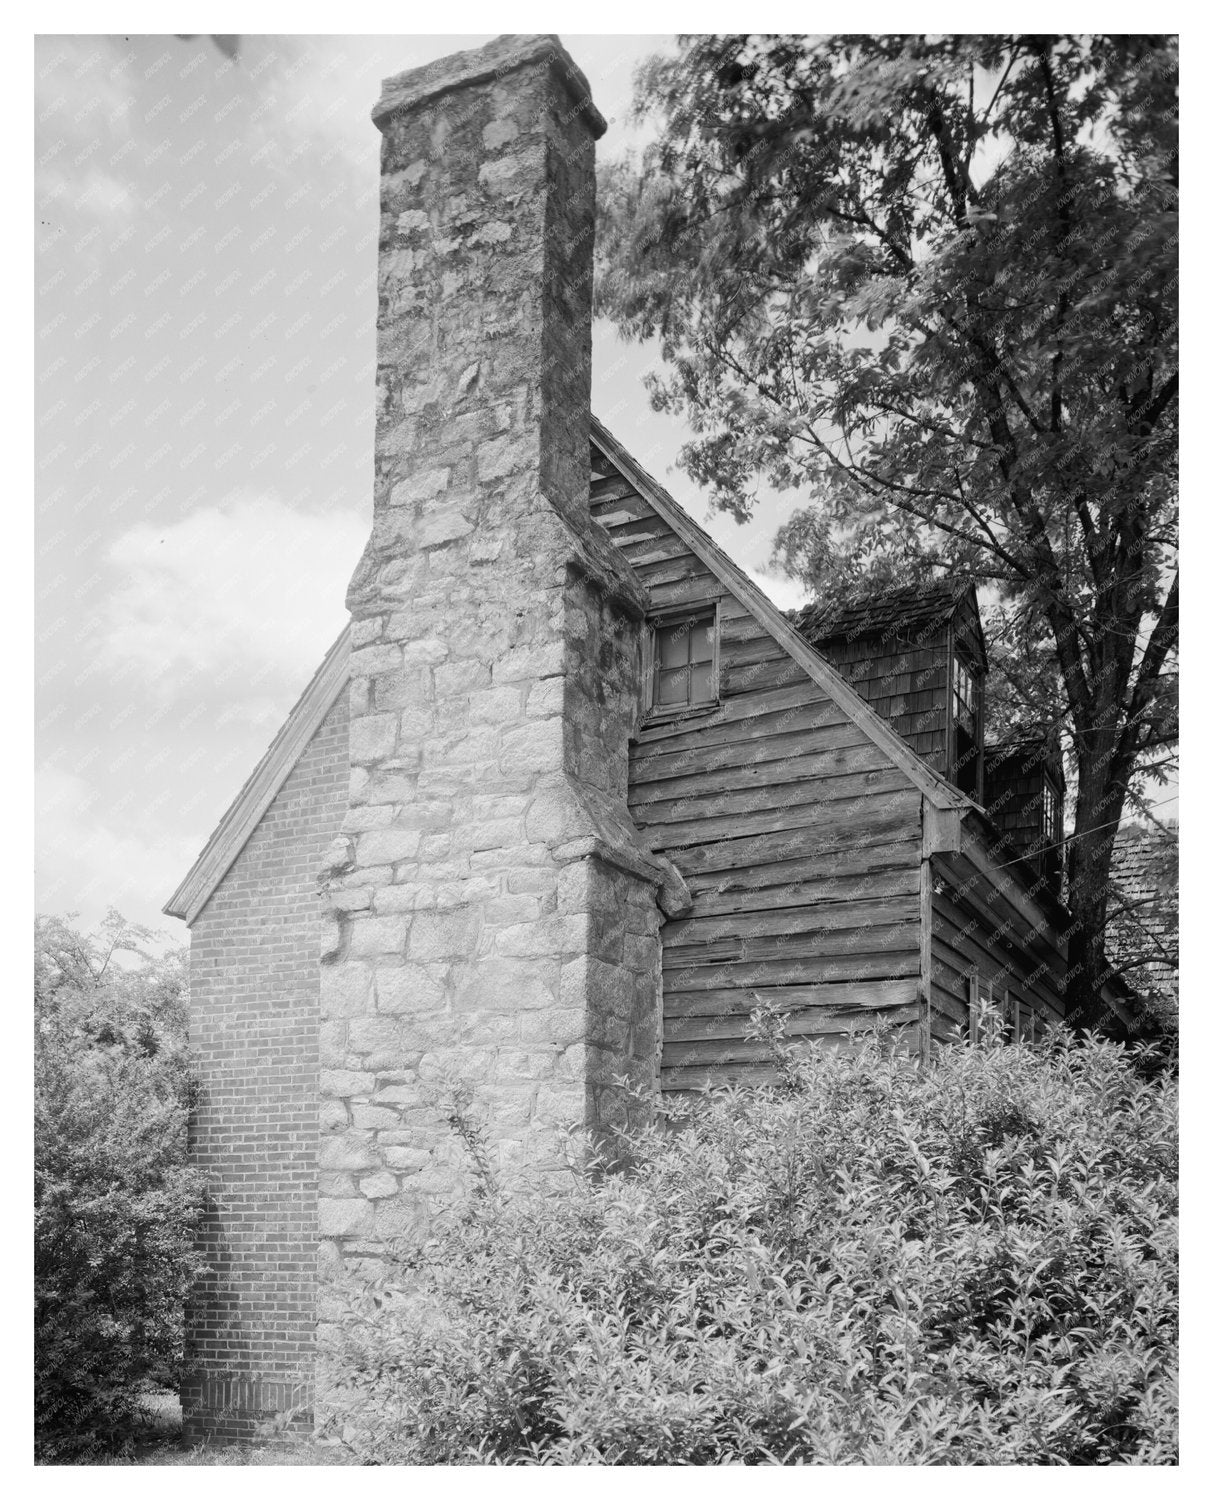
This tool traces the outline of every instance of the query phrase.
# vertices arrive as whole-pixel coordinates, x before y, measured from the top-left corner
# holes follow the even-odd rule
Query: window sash
[[[665,712],[708,706],[718,701],[718,660],[719,628],[717,612],[710,614],[689,615],[675,620],[657,620],[652,627],[650,706],[651,711]]]
[[[958,657],[953,657],[953,701],[955,718],[971,735],[974,731],[976,716],[976,689],[974,677],[967,667]]]

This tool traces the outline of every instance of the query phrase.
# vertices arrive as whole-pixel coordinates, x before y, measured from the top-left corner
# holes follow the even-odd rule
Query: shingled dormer
[[[1035,737],[985,747],[986,813],[1001,835],[996,850],[1005,862],[1017,862],[1026,880],[1033,885],[1040,883],[1052,894],[1060,899],[1062,874],[1064,778],[1060,747],[1054,739]]]
[[[966,579],[888,590],[837,606],[808,605],[792,618],[797,629],[931,767],[980,804],[984,794],[983,719],[987,660],[974,584]]]

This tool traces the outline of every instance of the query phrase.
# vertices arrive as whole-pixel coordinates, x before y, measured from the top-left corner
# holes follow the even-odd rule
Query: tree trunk
[[[1067,849],[1067,902],[1072,916],[1065,993],[1067,1022],[1076,1029],[1096,1031],[1123,1041],[1128,1037],[1132,1020],[1124,1006],[1111,1006],[1104,998],[1104,987],[1110,973],[1106,958],[1106,933],[1108,894],[1114,843],[1123,810],[1126,788],[1110,771],[1115,735],[1096,733],[1088,737],[1088,754],[1079,756],[1079,783],[1074,834]]]

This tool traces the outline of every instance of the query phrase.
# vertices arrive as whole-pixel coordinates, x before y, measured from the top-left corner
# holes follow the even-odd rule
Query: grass
[[[358,1462],[344,1445],[297,1439],[271,1447],[240,1447],[185,1443],[182,1433],[182,1416],[179,1402],[174,1394],[145,1397],[147,1421],[126,1452],[88,1461],[107,1466],[348,1466]]]

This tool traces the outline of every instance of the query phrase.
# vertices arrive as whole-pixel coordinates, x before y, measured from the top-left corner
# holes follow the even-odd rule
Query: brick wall
[[[245,1440],[265,1417],[293,1411],[295,1426],[310,1425],[314,1324],[318,1111],[319,956],[324,929],[316,881],[322,858],[344,816],[348,783],[348,702],[343,692],[192,928],[190,971],[190,1040],[202,1086],[190,1134],[193,1159],[212,1182],[212,1200],[201,1238],[209,1270],[187,1309],[187,1375],[181,1392],[190,1439]]]

